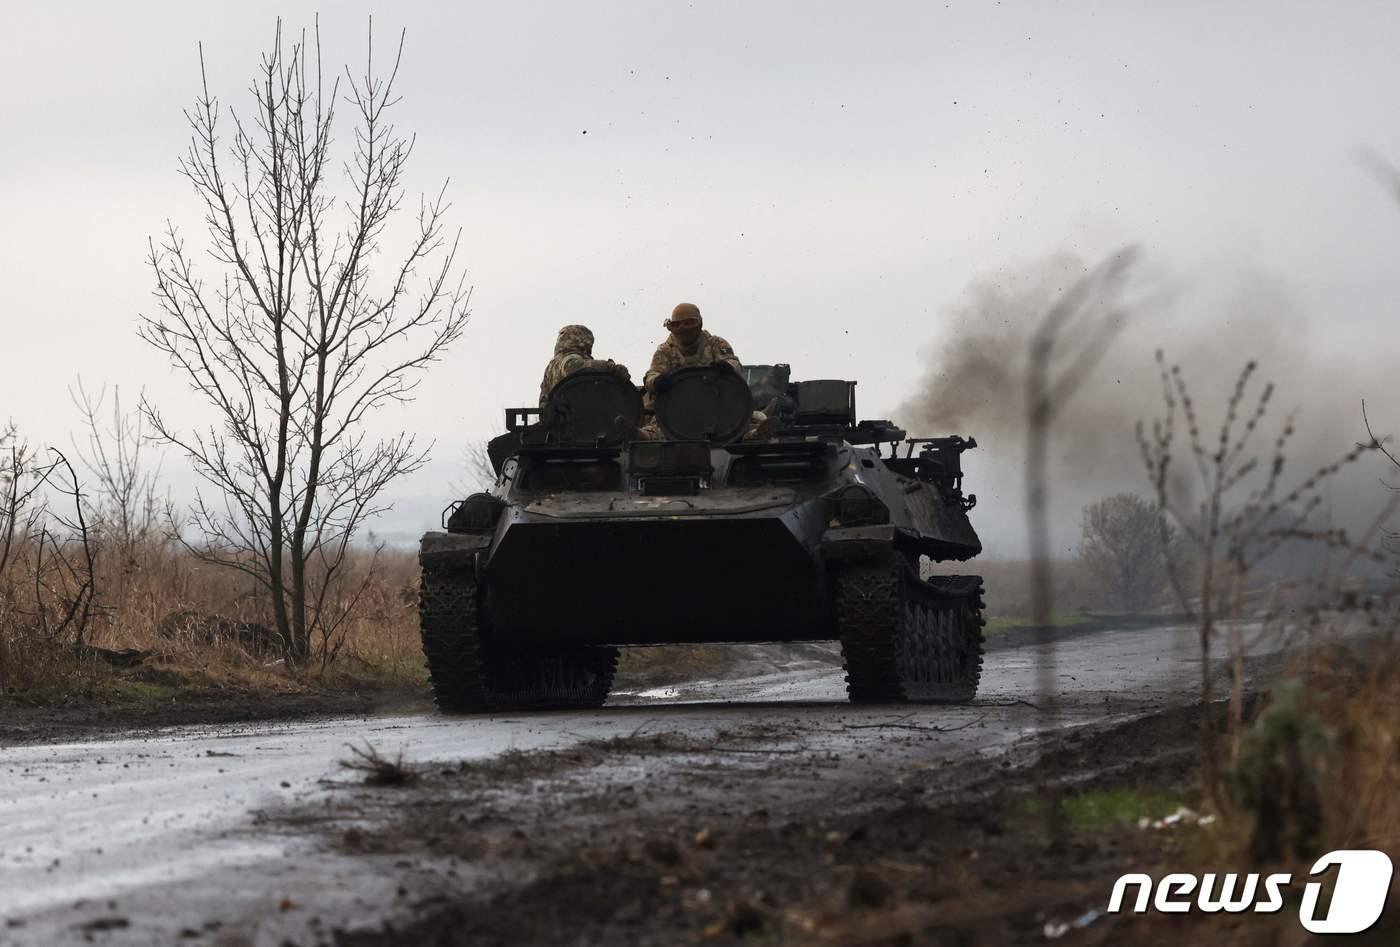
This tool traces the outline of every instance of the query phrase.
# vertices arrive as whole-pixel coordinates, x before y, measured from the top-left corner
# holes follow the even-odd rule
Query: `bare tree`
[[[1174,526],[1165,525],[1167,542],[1162,542],[1163,528],[1156,505],[1133,493],[1118,493],[1090,504],[1083,511],[1079,558],[1086,569],[1105,590],[1108,599],[1114,606],[1130,610],[1139,610],[1155,604],[1167,586],[1167,557],[1176,547]]]
[[[96,600],[98,550],[88,520],[81,483],[67,457],[55,448],[47,448],[52,459],[42,463],[37,452],[20,439],[12,423],[0,430],[0,448],[6,449],[0,460],[0,622],[19,615],[40,638],[56,640],[71,636],[76,646],[83,647],[91,620],[99,609]],[[50,492],[72,500],[72,514],[62,513],[50,500]]]
[[[85,497],[76,471],[66,456],[56,448],[47,449],[54,457],[43,473],[47,485],[71,500],[72,512],[69,516],[50,509],[52,524],[41,526],[36,541],[37,556],[34,575],[34,608],[44,635],[59,639],[71,634],[74,643],[80,648],[87,646],[87,633],[91,620],[100,609],[97,603],[97,564],[98,550],[87,519]],[[45,561],[46,546],[50,554]]]
[[[390,121],[403,46],[402,34],[386,79],[375,72],[372,24],[364,74],[325,82],[318,30],[286,47],[280,22],[254,82],[252,114],[231,110],[229,152],[220,150],[222,108],[209,91],[201,53],[202,93],[187,114],[193,140],[179,167],[203,202],[211,256],[223,273],[206,283],[173,223],[149,248],[159,312],[142,318],[141,336],[169,359],[219,418],[208,428],[182,432],[149,400],[142,407],[155,437],[180,449],[204,482],[181,540],[202,559],[250,574],[268,593],[274,623],[296,661],[307,659],[314,636],[325,636],[348,546],[365,519],[386,508],[381,496],[388,483],[420,467],[428,455],[408,434],[371,440],[364,423],[375,409],[410,399],[424,369],[465,331],[470,292],[455,266],[459,235],[444,236],[445,189],[419,201],[414,229],[395,265],[384,266],[386,228],[404,204],[404,172],[415,140],[400,133]],[[348,158],[338,165],[332,160],[336,110],[350,106],[356,119]]]
[[[157,537],[160,509],[156,491],[158,472],[142,460],[146,444],[145,419],[140,411],[123,411],[119,388],[113,388],[109,420],[104,424],[102,418],[107,392],[105,386],[94,395],[88,391],[80,380],[69,391],[71,399],[82,415],[86,444],[80,445],[74,440],[75,451],[93,486],[95,523],[109,549],[117,554],[124,572],[133,568],[139,548]]]
[[[1250,645],[1244,626],[1252,572],[1286,543],[1302,542],[1342,551],[1351,559],[1372,555],[1372,539],[1392,510],[1384,510],[1372,529],[1358,541],[1343,530],[1316,523],[1328,486],[1341,470],[1382,445],[1373,437],[1308,473],[1289,487],[1286,475],[1288,449],[1296,430],[1293,417],[1286,418],[1264,452],[1255,446],[1276,390],[1271,382],[1251,393],[1258,364],[1249,360],[1234,383],[1217,435],[1208,436],[1180,365],[1171,365],[1157,352],[1166,414],[1147,425],[1137,424],[1138,441],[1161,516],[1159,537],[1164,548],[1174,543],[1170,528],[1175,527],[1199,566],[1190,587],[1179,569],[1180,556],[1168,556],[1168,577],[1184,612],[1198,624],[1201,701],[1208,708],[1213,700],[1214,640],[1222,628],[1227,636],[1232,685],[1230,695],[1230,757],[1237,751],[1243,722],[1243,662]],[[1203,783],[1217,808],[1224,807],[1218,777],[1221,770],[1213,715],[1205,712],[1201,722]],[[1270,633],[1274,622],[1265,619],[1261,633]]]
[[[486,440],[476,440],[467,445],[462,454],[462,480],[452,484],[454,491],[464,496],[468,494],[486,490],[496,483],[497,475],[490,459]]]
[[[31,447],[21,439],[12,422],[0,429],[0,595],[4,596],[0,604],[7,610],[14,606],[17,593],[12,566],[18,555],[23,553],[28,541],[44,514],[42,491],[52,471],[51,467],[37,465]]]

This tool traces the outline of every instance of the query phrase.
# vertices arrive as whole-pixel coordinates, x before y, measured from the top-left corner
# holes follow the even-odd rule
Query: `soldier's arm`
[[[584,367],[591,369],[605,370],[611,372],[624,380],[630,380],[630,373],[626,366],[615,362],[610,359],[589,359]]]
[[[655,379],[671,368],[667,354],[667,346],[663,344],[655,350],[649,369],[644,376],[644,385],[649,393],[654,392]]]
[[[576,353],[571,353],[562,357],[559,364],[559,372],[561,378],[578,371],[587,369],[592,370],[605,370],[610,371],[624,379],[630,379],[630,375],[626,367],[618,364],[609,359],[595,359]]]
[[[728,364],[736,372],[741,372],[742,366],[732,347],[723,337],[713,336],[712,340],[713,352],[716,363]]]
[[[580,354],[576,353],[569,353],[561,357],[559,364],[559,373],[561,378],[579,370],[585,368],[590,367],[591,360]]]
[[[649,367],[643,378],[643,406],[645,415],[649,415],[654,411],[655,401],[655,383],[658,377],[670,368],[667,345],[663,343],[655,351]]]

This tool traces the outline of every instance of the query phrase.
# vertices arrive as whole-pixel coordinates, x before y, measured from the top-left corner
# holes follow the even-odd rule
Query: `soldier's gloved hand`
[[[630,381],[630,373],[626,366],[621,364],[610,363],[610,366],[617,376],[624,381]]]

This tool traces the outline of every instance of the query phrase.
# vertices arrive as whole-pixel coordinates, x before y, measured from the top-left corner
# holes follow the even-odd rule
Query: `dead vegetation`
[[[130,545],[117,555],[100,529],[94,533],[93,609],[80,646],[73,634],[56,634],[51,615],[47,629],[25,593],[34,588],[36,553],[13,556],[0,577],[6,597],[0,609],[0,700],[47,704],[92,701],[105,704],[151,705],[178,695],[296,695],[382,692],[406,689],[416,694],[423,678],[416,611],[416,557],[404,552],[381,552],[371,572],[369,557],[354,551],[347,567],[362,586],[355,608],[337,638],[333,660],[303,668],[288,665],[271,631],[265,599],[236,575],[203,563],[176,546],[154,539]]]
[[[223,695],[236,702],[258,693],[301,700],[311,695],[373,692],[418,685],[423,679],[416,618],[417,562],[411,553],[384,549],[371,537],[368,546],[347,546],[336,567],[340,581],[324,585],[321,605],[339,616],[320,638],[315,664],[292,663],[264,586],[244,571],[221,568],[174,537],[168,526],[180,516],[160,493],[159,470],[149,465],[141,414],[123,412],[117,392],[92,394],[79,383],[73,396],[84,420],[83,437],[74,439],[72,464],[65,453],[30,446],[11,426],[0,437],[0,700],[48,705],[90,702],[151,710],[175,697]]]
[[[23,682],[43,678],[46,667],[61,648],[80,650],[90,645],[91,626],[102,611],[96,600],[98,577],[96,539],[78,476],[65,454],[54,448],[38,449],[24,441],[12,425],[0,431],[0,559],[0,689],[8,680]]]
[[[1321,841],[1326,848],[1372,848],[1393,852],[1400,843],[1400,800],[1393,789],[1400,784],[1400,651],[1393,623],[1378,660],[1368,655],[1350,665],[1354,673],[1348,674],[1324,656],[1310,674],[1311,686],[1306,708],[1327,728],[1332,743],[1326,756],[1315,760],[1324,816]]]
[[[1356,615],[1378,630],[1387,619],[1388,601],[1358,594],[1352,579],[1386,560],[1377,541],[1397,504],[1393,501],[1377,510],[1372,526],[1358,537],[1327,522],[1322,513],[1327,492],[1341,471],[1380,451],[1375,437],[1338,452],[1335,460],[1291,476],[1288,452],[1296,429],[1292,417],[1284,420],[1263,450],[1257,449],[1275,392],[1274,384],[1253,385],[1258,365],[1251,360],[1242,369],[1221,412],[1218,434],[1211,437],[1182,369],[1158,354],[1165,414],[1137,431],[1142,453],[1156,499],[1163,549],[1173,549],[1178,533],[1194,567],[1183,569],[1183,556],[1167,556],[1168,573],[1181,608],[1199,627],[1200,700],[1207,706],[1214,701],[1215,659],[1223,653],[1230,669],[1228,722],[1223,735],[1214,731],[1211,716],[1202,717],[1201,756],[1203,786],[1217,809],[1228,810],[1231,803],[1224,776],[1240,761],[1246,732],[1243,698],[1245,656],[1262,645],[1276,647],[1301,642],[1320,649],[1350,630]],[[1257,594],[1259,571],[1285,550],[1304,550],[1315,567],[1271,586],[1263,603]]]
[[[372,743],[366,742],[363,748],[347,744],[350,756],[339,761],[339,767],[360,777],[364,785],[372,787],[400,787],[414,785],[420,780],[420,769],[406,761],[402,750],[393,758],[385,756]]]

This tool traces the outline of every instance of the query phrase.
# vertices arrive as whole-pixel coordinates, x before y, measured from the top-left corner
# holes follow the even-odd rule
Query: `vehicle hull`
[[[516,642],[561,645],[792,641],[833,639],[822,559],[801,542],[802,524],[818,511],[797,509],[780,516],[709,517],[633,520],[567,520],[516,522],[504,530],[481,577],[493,623],[491,634]]]

